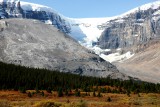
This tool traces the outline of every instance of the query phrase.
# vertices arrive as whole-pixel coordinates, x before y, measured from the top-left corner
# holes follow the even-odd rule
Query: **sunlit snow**
[[[45,20],[45,24],[52,25],[52,21],[51,20],[47,20],[46,22]]]
[[[126,60],[134,56],[134,53],[133,55],[130,51],[126,53],[121,55],[119,52],[110,54],[109,55],[101,54],[100,53],[100,57],[107,61],[112,62],[110,63],[115,62],[121,62]]]
[[[133,13],[138,11],[142,11],[146,10],[150,8],[157,9],[159,6],[160,8],[160,1],[157,1],[150,3],[144,5],[131,10],[123,14],[112,17],[98,18],[76,18],[78,19],[73,18],[69,18],[64,16],[57,12],[53,9],[49,7],[37,4],[25,2],[21,1],[21,3],[22,9],[27,10],[40,11],[53,12],[59,14],[67,23],[68,21],[71,27],[71,31],[70,35],[80,42],[81,43],[86,46],[89,47],[92,45],[92,41],[97,41],[97,38],[99,38],[101,34],[104,30],[104,28],[101,29],[97,27],[103,25],[104,25],[109,21],[113,19],[117,19],[116,22],[122,23],[124,20],[122,18],[127,16],[128,14]],[[20,0],[0,0],[0,2],[17,2]],[[52,23],[48,21],[45,23],[50,24]],[[158,12],[154,14],[158,14],[160,12]]]
[[[57,12],[53,9],[49,7],[37,4],[25,2],[21,1],[21,5],[23,10],[43,11],[49,12],[53,12],[56,14],[57,14],[65,20],[67,24],[69,24],[71,28],[71,32],[72,33],[68,34],[77,40],[83,45],[94,51],[95,51],[95,53],[99,55],[104,59],[110,62],[121,61],[123,61],[130,58],[134,55],[130,52],[129,52],[122,54],[121,55],[119,51],[122,49],[117,49],[117,51],[118,52],[107,55],[105,55],[105,52],[109,52],[112,50],[108,49],[104,49],[104,50],[96,46],[94,47],[92,47],[92,43],[93,41],[96,42],[98,38],[99,38],[101,34],[105,29],[106,28],[101,28],[102,26],[106,26],[109,21],[115,19],[116,19],[116,22],[121,23],[123,23],[124,19],[123,18],[128,16],[129,14],[134,13],[138,11],[144,11],[150,8],[155,9],[159,8],[160,6],[160,1],[157,1],[150,3],[144,5],[131,10],[123,14],[112,17],[100,18],[76,18],[78,19],[73,18],[69,18],[64,16]],[[159,17],[160,11],[158,10],[152,15],[156,15],[153,18],[153,20],[157,20]],[[16,2],[16,3],[20,0],[0,0],[0,2]],[[45,21],[46,24],[50,24],[54,23],[50,20]],[[144,19],[140,19],[136,21],[143,22],[144,20]],[[132,36],[138,37],[139,35],[136,34]],[[140,23],[134,23],[136,24],[143,25]]]
[[[111,49],[102,49],[96,46],[93,47],[89,49],[93,50],[97,55],[103,54],[102,53],[111,51]]]

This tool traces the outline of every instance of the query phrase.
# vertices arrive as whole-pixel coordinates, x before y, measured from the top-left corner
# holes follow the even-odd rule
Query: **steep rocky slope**
[[[134,46],[138,47],[137,48],[133,50],[135,52],[139,50],[138,45],[147,44],[150,40],[159,38],[160,36],[160,1],[158,1],[156,2],[150,3],[134,9],[112,20],[108,21],[104,27],[105,27],[105,31],[102,34],[99,40],[99,44],[101,48],[105,49],[107,48],[111,49],[124,48],[130,48]]]
[[[120,71],[121,72],[122,72],[130,76],[139,78],[143,80],[151,82],[160,83],[160,77],[159,79],[160,75],[160,41],[153,41],[148,44],[150,44],[149,47],[146,48],[136,54],[131,58],[121,63],[117,63],[115,64]]]
[[[92,41],[97,41],[97,37],[98,39],[99,46],[103,49],[110,48],[108,49],[124,48],[129,47],[129,48],[134,45],[145,43],[146,43],[151,39],[159,37],[158,35],[160,34],[159,29],[159,22],[160,14],[159,16],[160,8],[160,1],[153,2],[134,9],[124,14],[117,16],[113,17],[99,18],[83,18],[79,19],[69,18],[64,16],[57,12],[53,9],[49,7],[41,5],[25,2],[17,0],[0,0],[0,17],[3,18],[21,18],[34,19],[39,20],[47,24],[53,25],[61,31],[71,36],[82,43],[83,42],[90,46]],[[103,33],[99,39],[99,37],[101,33],[102,31]],[[94,29],[94,35],[92,32]]]
[[[103,49],[111,49],[115,50],[111,52],[113,52],[118,49],[121,49],[120,53],[123,54],[129,51],[133,54],[131,58],[124,61],[123,60],[122,62],[123,58],[116,62],[115,64],[121,72],[125,73],[131,76],[140,78],[140,79],[152,82],[160,82],[160,77],[159,79],[160,73],[160,65],[159,61],[160,57],[159,58],[160,52],[160,22],[160,1],[157,1],[152,3],[146,4],[144,5],[134,9],[126,13],[121,15],[118,17],[109,21],[103,26],[101,27],[105,28],[105,30],[100,37],[98,43],[99,47]],[[104,53],[106,55],[103,55],[104,59],[108,60],[108,55]]]
[[[108,21],[111,18],[78,18],[78,19],[66,17],[61,14],[57,12],[53,9],[49,7],[37,4],[31,3],[26,2],[17,0],[0,0],[0,18],[4,19],[5,18],[21,18],[34,19],[39,20],[47,24],[52,25],[53,25],[61,31],[69,35],[78,41],[79,41],[83,44],[88,46],[89,44],[91,47],[92,41],[97,41],[97,37],[99,37],[101,33],[104,29],[99,28],[98,25],[100,25]],[[93,31],[94,29],[94,34],[92,33]]]
[[[101,77],[105,77],[109,75],[117,75],[124,78],[124,77],[128,77],[120,73],[119,72],[115,66],[110,63],[105,61],[101,58],[90,51],[83,47],[77,42],[73,39],[60,31],[51,25],[47,25],[41,22],[36,20],[22,19],[6,19],[0,21],[0,29],[1,27],[0,36],[0,60],[7,63],[11,63],[18,64],[31,67],[42,68],[51,69],[55,69],[59,70],[63,72],[69,72],[84,75],[96,76]]]
[[[47,65],[44,65],[40,63],[43,62],[43,60],[48,58],[49,60],[48,55],[47,58],[41,57],[39,56],[42,60],[34,59],[37,60],[37,62],[27,63],[23,61],[27,60],[27,58],[22,61],[18,59],[22,59],[20,57],[12,58],[10,57],[10,59],[7,56],[5,60],[8,58],[7,62],[11,63],[18,63],[18,64],[27,65],[28,66],[42,67],[42,68],[45,67],[45,68],[52,69],[54,68],[62,71],[76,72],[75,73],[84,74],[85,72],[82,73],[82,71],[91,71],[91,72],[87,72],[87,75],[107,76],[104,75],[106,72],[98,72],[107,68],[101,69],[103,65],[94,66],[95,62],[99,61],[99,59],[102,60],[101,58],[111,62],[115,63],[116,60],[117,62],[121,62],[121,63],[116,63],[117,66],[122,72],[127,73],[128,75],[142,78],[144,80],[158,82],[159,80],[157,76],[156,78],[152,79],[153,76],[149,76],[149,74],[152,74],[152,71],[154,76],[154,69],[151,68],[155,68],[158,69],[158,66],[160,65],[156,64],[150,68],[149,66],[146,67],[146,69],[143,70],[142,68],[145,68],[144,66],[141,66],[139,68],[134,66],[139,66],[140,64],[139,61],[144,64],[143,65],[147,65],[146,61],[141,59],[140,57],[143,57],[145,59],[147,58],[147,55],[144,54],[151,53],[147,50],[149,47],[152,47],[153,44],[157,44],[157,42],[154,42],[160,39],[160,1],[156,1],[157,2],[150,3],[136,8],[124,14],[110,18],[84,18],[81,19],[68,18],[58,13],[51,8],[46,6],[38,5],[39,4],[27,3],[27,2],[19,1],[19,0],[0,0],[0,16],[2,19],[9,18],[25,18],[25,19],[36,19],[36,20],[40,20],[42,22],[46,23],[46,24],[52,25],[60,30],[59,31],[63,32],[71,36],[77,40],[80,41],[80,43],[90,48],[91,50],[94,50],[96,54],[98,54],[101,58],[98,57],[98,61],[95,58],[91,58],[92,60],[95,60],[93,66],[91,66],[92,64],[89,63],[90,59],[89,60],[85,57],[85,58],[80,57],[81,61],[77,58],[79,58],[79,56],[87,56],[88,52],[82,55],[78,55],[76,53],[74,55],[73,54],[58,54],[59,56],[57,56],[60,62],[57,62],[55,60],[50,62],[50,61],[47,61],[45,63],[49,63]],[[5,28],[4,25],[6,25],[6,27],[8,29],[8,26],[4,22],[1,22],[1,24],[3,27],[0,28],[2,32]],[[131,57],[136,58],[140,58],[142,61],[139,60],[130,61]],[[58,45],[57,47],[62,48],[62,49],[67,49],[62,46],[63,44]],[[15,49],[17,52],[12,52],[12,55],[13,53],[18,53],[20,50],[17,50],[21,48],[16,48]],[[153,56],[155,54],[156,49],[160,49],[158,48],[158,45],[156,46],[154,53],[152,53]],[[38,45],[33,46],[40,49],[39,44]],[[34,22],[34,24],[41,23],[36,21]],[[61,58],[62,56],[68,55],[65,58]],[[63,52],[54,51],[54,55],[56,52],[63,53]],[[76,54],[76,60],[73,59],[74,56]],[[148,56],[150,58],[151,57],[151,61],[153,58],[151,55]],[[37,41],[34,37],[30,37],[33,38],[33,42],[35,40]],[[91,45],[96,45],[95,47],[90,47]],[[154,60],[153,63],[159,63]],[[3,54],[3,51],[0,53],[5,56],[5,54]],[[72,61],[68,60],[68,59],[73,59]],[[100,36],[101,32],[103,32],[102,35]],[[29,55],[30,54],[30,51],[27,53]],[[55,39],[52,38],[55,43]],[[145,74],[145,71],[149,72]],[[14,45],[11,46],[13,49]],[[114,77],[115,74],[111,75]],[[86,61],[88,65],[86,66]],[[136,73],[137,70],[139,74]],[[79,64],[82,65],[79,67]],[[33,34],[37,34],[37,33],[33,33]],[[72,49],[68,53],[71,51],[73,51]],[[144,49],[146,53],[144,53]],[[158,60],[158,56],[156,56]],[[2,56],[2,60],[4,60]],[[56,64],[52,62],[56,62]],[[61,65],[61,66],[57,66],[57,65]],[[114,71],[114,70],[110,70],[110,71]],[[31,35],[32,33],[28,34]],[[3,44],[3,42],[0,43]],[[5,47],[2,45],[2,47]],[[48,46],[45,46],[45,48]],[[139,64],[139,65],[136,65],[136,64]],[[130,71],[133,71],[133,72],[130,72]],[[26,38],[28,38],[28,36]],[[21,39],[19,39],[21,41]],[[9,54],[9,52],[7,54]],[[76,63],[74,61],[76,61]],[[115,67],[113,67],[115,69]]]
[[[71,28],[69,24],[66,20],[65,17],[56,12],[51,8],[46,6],[36,4],[25,2],[18,0],[0,0],[0,18],[4,19],[5,18],[20,18],[35,19],[39,20],[47,24],[49,24],[53,25],[61,31],[65,33],[70,33]]]

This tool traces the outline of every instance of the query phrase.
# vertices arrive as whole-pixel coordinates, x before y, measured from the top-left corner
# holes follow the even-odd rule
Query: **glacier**
[[[97,51],[102,50],[100,51],[105,51],[105,50],[98,48],[96,47],[98,46],[93,47],[93,43],[98,41],[98,39],[102,33],[108,25],[107,25],[109,21],[114,20],[119,23],[123,22],[123,18],[127,17],[129,14],[134,13],[138,11],[144,11],[150,8],[155,9],[159,8],[160,6],[160,1],[157,1],[150,3],[144,5],[131,10],[123,14],[112,17],[96,18],[71,18],[64,16],[50,7],[42,5],[26,2],[18,0],[0,0],[0,2],[4,2],[9,3],[7,2],[14,3],[15,3],[17,7],[19,1],[21,6],[24,11],[45,11],[48,15],[49,17],[50,13],[53,13],[59,15],[64,22],[65,22],[63,26],[67,26],[70,27],[71,31],[68,34],[75,39],[81,44],[89,49],[93,50],[97,54],[101,56],[104,59],[111,62],[114,61],[113,59],[118,59],[113,57],[111,61],[107,58],[105,57],[110,57],[107,55],[105,56],[102,54],[97,53]],[[54,26],[54,22],[51,20],[50,19],[43,21],[47,24],[52,25]],[[131,54],[129,51],[125,56],[127,55],[127,58],[129,58],[133,56],[135,54]],[[159,14],[159,11],[157,11],[154,15]],[[115,54],[112,56],[115,56],[116,53],[112,53]],[[125,59],[123,58],[119,57],[122,59]],[[139,35],[134,35],[137,36]]]

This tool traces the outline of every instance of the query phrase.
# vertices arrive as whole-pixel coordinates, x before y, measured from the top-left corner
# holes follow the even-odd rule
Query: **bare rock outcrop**
[[[69,72],[77,74],[84,75],[102,77],[107,77],[107,76],[115,73],[117,74],[124,75],[118,71],[116,67],[110,63],[105,61],[97,55],[93,53],[87,49],[82,46],[76,41],[69,36],[61,32],[56,28],[51,25],[47,25],[37,20],[21,19],[5,19],[0,22],[4,22],[8,25],[7,26],[4,30],[0,32],[0,60],[7,63],[11,63],[30,67],[39,68],[44,68],[52,70],[58,70],[62,72]]]
[[[111,20],[110,21],[106,23],[106,28],[99,39],[99,44],[101,48],[105,49],[107,48],[112,49],[123,48],[121,49],[128,48],[135,52],[140,51],[142,45],[148,44],[149,41],[155,39],[160,38],[160,14],[158,13],[160,9],[160,5],[159,8],[153,9],[155,8],[150,8],[146,10],[142,10],[140,9],[138,10],[125,15],[125,16]]]

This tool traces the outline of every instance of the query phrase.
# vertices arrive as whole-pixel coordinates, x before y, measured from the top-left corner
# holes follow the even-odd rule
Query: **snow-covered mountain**
[[[107,28],[114,22],[121,23],[132,14],[137,13],[137,18],[138,16],[138,12],[141,11],[145,11],[150,9],[154,10],[158,10],[154,13],[155,17],[152,18],[156,20],[157,13],[158,14],[159,14],[159,10],[158,9],[160,4],[160,1],[158,1],[141,6],[127,12],[121,15],[116,16],[112,17],[100,18],[78,18],[80,19],[69,18],[57,12],[53,9],[49,7],[37,4],[31,3],[26,2],[17,0],[0,0],[1,4],[0,5],[0,14],[1,18],[8,18],[15,17],[28,18],[40,20],[46,23],[46,24],[50,24],[53,25],[59,29],[63,32],[68,34],[77,40],[81,43],[88,46],[91,46],[93,41],[93,43],[97,41],[103,31]],[[139,18],[137,23],[143,22],[144,21],[143,18]]]
[[[97,39],[100,35],[104,29],[102,29],[100,25],[104,25],[102,24],[106,22],[111,18],[83,18],[75,19],[66,17],[61,14],[57,12],[53,9],[49,7],[37,4],[31,3],[26,2],[17,0],[0,0],[0,17],[3,18],[12,18],[14,17],[21,18],[36,19],[44,22],[47,24],[53,25],[59,29],[63,32],[68,34],[77,40],[84,45],[91,46],[92,42],[93,41],[97,41]],[[94,30],[94,34],[93,32]]]
[[[52,8],[46,6],[30,3],[17,0],[1,0],[0,7],[0,17],[3,18],[20,18],[35,19],[39,20],[46,23],[46,24],[50,24],[55,26],[56,27],[61,31],[67,34],[68,33],[70,33],[70,24],[66,21],[64,16],[60,15],[57,11],[56,13]]]
[[[144,5],[140,7],[138,7],[130,11],[118,16],[102,18],[81,18],[77,19],[71,18],[66,17],[61,14],[57,12],[53,9],[49,7],[37,4],[16,0],[0,0],[0,17],[3,18],[12,18],[14,17],[21,18],[36,19],[56,27],[61,31],[69,35],[74,38],[81,43],[81,44],[94,50],[96,49],[96,47],[93,49],[92,46],[97,44],[101,46],[99,47],[104,49],[109,48],[116,46],[117,42],[108,42],[110,43],[109,47],[105,47],[107,42],[106,41],[105,36],[101,36],[101,33],[108,28],[113,25],[114,26],[117,22],[119,27],[126,19],[130,20],[130,16],[137,17],[138,17],[140,11],[145,11],[149,9],[152,9],[157,10],[154,14],[153,20],[157,20],[159,11],[158,9],[159,7],[160,1],[155,2]],[[129,24],[140,24],[144,22],[144,18],[139,18],[135,22]],[[104,59],[108,59],[109,58],[105,58],[103,54],[101,55]],[[135,38],[139,35],[135,34]],[[118,48],[122,48],[120,47],[115,47]],[[116,58],[111,58],[114,59]]]
[[[160,82],[159,76],[160,76],[159,52],[160,30],[160,1],[156,1],[156,2],[149,3],[142,6],[136,8],[126,13],[121,15],[118,17],[108,21],[106,24],[105,29],[101,35],[98,42],[99,43],[98,47],[104,50],[107,49],[111,49],[112,51],[117,51],[117,49],[121,49],[121,51],[119,51],[119,54],[115,53],[109,54],[108,56],[108,52],[104,52],[100,54],[103,58],[109,61],[116,62],[111,59],[116,59],[116,57],[119,56],[116,60],[120,61],[115,63],[121,72],[129,74],[130,76],[134,76],[142,79],[148,81],[156,82]],[[127,55],[124,58],[123,55]],[[122,57],[120,57],[121,54]]]
[[[111,19],[109,18],[81,18],[77,19],[71,18],[64,16],[61,14],[57,12],[51,8],[46,6],[31,3],[23,2],[21,0],[21,6],[24,11],[42,11],[47,13],[48,15],[48,20],[43,21],[47,24],[51,24],[55,26],[62,31],[65,33],[67,32],[70,36],[74,38],[81,43],[86,46],[91,46],[93,41],[96,42],[99,37],[104,29],[99,25],[101,25]],[[58,19],[52,19],[53,15],[51,18],[49,14],[53,14],[53,12],[55,16],[56,15],[61,19],[60,21],[56,22],[54,22]],[[66,30],[62,30],[64,26],[68,28],[66,32]],[[60,24],[61,25],[57,26],[56,26],[59,22]],[[62,19],[62,21],[64,21],[64,23],[60,23]],[[62,26],[62,28],[58,27],[61,26]],[[94,34],[93,32],[94,30]]]
[[[121,59],[126,59],[125,57],[131,58],[129,57],[133,56],[136,53],[142,50],[147,47],[148,42],[155,39],[160,38],[160,24],[159,26],[160,20],[160,1],[156,1],[156,2],[149,3],[136,8],[116,17],[115,17],[107,22],[106,22],[105,26],[103,26],[105,30],[103,32],[100,37],[98,42],[99,48],[106,49],[117,49],[121,48],[123,50],[120,52],[125,54],[129,52],[132,53],[128,56],[128,55],[123,58]],[[108,58],[110,58],[110,56],[102,54],[103,58],[109,61]],[[119,56],[118,60],[120,58]]]
[[[93,44],[94,45],[96,45],[97,39],[98,41],[100,37],[100,47],[103,48],[111,48],[111,45],[108,47],[103,47],[106,46],[104,36],[101,36],[101,33],[112,26],[117,26],[121,27],[121,24],[127,20],[130,21],[130,24],[135,25],[139,25],[143,24],[149,13],[152,13],[151,19],[155,21],[159,19],[159,15],[160,1],[158,1],[141,6],[127,12],[121,15],[116,16],[112,17],[100,18],[81,18],[77,19],[71,18],[66,17],[61,14],[57,12],[53,9],[49,7],[37,4],[16,0],[0,0],[0,17],[3,18],[21,18],[36,19],[46,23],[47,24],[53,25],[59,29],[61,31],[68,34],[84,45],[88,47],[89,47]],[[112,47],[117,46],[113,42],[109,42],[113,44],[113,46]],[[134,34],[135,37],[138,37],[138,34]],[[121,46],[117,47],[115,48],[121,48]],[[134,19],[131,22],[130,19]]]
[[[102,48],[112,48],[112,49],[128,47],[138,44],[146,42],[160,34],[158,28],[157,30],[160,17],[160,1],[155,1],[157,2],[150,3],[136,8],[126,13],[121,15],[118,17],[111,20],[106,23],[105,30],[99,39],[101,49]]]
[[[92,43],[97,42],[97,41],[101,34],[104,30],[105,29],[101,28],[101,24],[102,25],[110,19],[111,18],[78,18],[80,19],[67,18],[70,20],[68,20],[70,24],[71,28],[71,32],[70,35],[74,38],[76,37],[78,41],[84,45],[88,47],[91,47],[92,45]],[[81,35],[79,36],[77,36],[81,38],[78,38],[76,36],[76,34]],[[82,35],[84,35],[84,36],[80,36]]]
[[[135,25],[140,25],[144,23],[147,18],[147,17],[151,17],[151,18],[155,23],[160,17],[160,1],[154,1],[156,2],[149,3],[133,9],[123,14],[111,17],[101,18],[84,18],[76,19],[72,19],[71,18],[72,22],[70,22],[71,26],[71,36],[74,37],[75,37],[75,34],[72,32],[78,32],[79,35],[80,33],[75,30],[80,28],[80,29],[84,34],[85,35],[84,38],[80,36],[78,36],[82,38],[79,40],[84,40],[84,45],[88,47],[90,47],[90,46],[95,44],[93,43],[98,41],[103,31],[105,30],[116,23],[121,24],[127,20],[130,21],[134,16],[134,18],[130,24]],[[133,36],[137,37],[138,35],[136,34]],[[103,42],[100,43],[103,45]],[[118,47],[116,48],[120,48],[122,47]],[[105,40],[104,37],[103,40]],[[103,48],[102,46],[101,48]],[[73,25],[75,26],[72,26]],[[76,26],[78,27],[75,27]]]
[[[73,24],[82,23],[79,21],[73,23],[73,19],[65,17],[57,12],[48,7],[40,5],[25,2],[21,2],[16,0],[10,1],[2,1],[0,4],[0,15],[2,20],[0,20],[0,51],[0,61],[8,63],[11,63],[30,67],[41,68],[56,70],[63,72],[68,72],[83,75],[102,77],[106,77],[109,76],[115,78],[126,79],[130,78],[124,74],[120,73],[116,67],[112,64],[104,60],[97,55],[92,51],[87,49],[79,44],[76,40],[65,34],[72,34],[75,28]],[[81,32],[83,33],[79,27],[76,28]],[[85,28],[88,25],[84,24]]]
[[[149,47],[148,43],[153,40],[160,38],[160,1],[157,1],[150,3],[144,5],[131,10],[123,14],[112,17],[100,18],[82,18],[76,19],[67,17],[62,15],[51,8],[46,6],[30,3],[17,0],[0,0],[0,16],[3,20],[3,18],[21,18],[34,19],[39,20],[47,24],[52,25],[59,29],[60,31],[70,35],[72,37],[78,41],[83,45],[93,50],[102,58],[113,63],[118,61],[122,63],[133,57],[136,57],[137,53],[142,51]],[[125,71],[125,65],[122,71]]]

